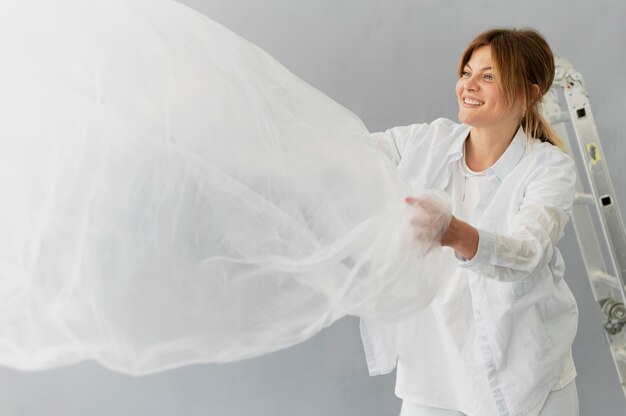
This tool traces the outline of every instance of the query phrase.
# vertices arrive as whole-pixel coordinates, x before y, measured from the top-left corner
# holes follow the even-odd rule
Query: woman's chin
[[[460,123],[466,124],[471,126],[472,124],[473,126],[473,117],[470,116],[465,112],[461,110],[458,114],[458,119]]]

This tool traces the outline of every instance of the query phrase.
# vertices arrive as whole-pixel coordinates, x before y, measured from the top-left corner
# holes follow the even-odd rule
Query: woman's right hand
[[[444,192],[439,190],[428,190],[417,196],[409,196],[404,199],[405,203],[411,208],[410,215],[410,225],[412,228],[413,237],[420,247],[420,251],[424,254],[441,245],[441,241],[444,234],[447,231],[452,219],[451,206],[448,195]]]

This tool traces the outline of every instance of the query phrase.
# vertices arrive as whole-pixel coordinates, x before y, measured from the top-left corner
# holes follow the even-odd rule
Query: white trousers
[[[561,389],[550,392],[545,403],[538,416],[579,416],[579,406],[578,397],[575,380]],[[467,416],[457,411],[425,406],[403,401],[400,416]]]

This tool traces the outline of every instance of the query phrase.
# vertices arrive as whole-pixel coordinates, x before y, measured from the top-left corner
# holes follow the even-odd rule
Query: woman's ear
[[[542,99],[541,89],[538,84],[532,84],[533,98],[534,101],[538,101]]]
[[[531,106],[535,104],[537,102],[541,100],[542,96],[541,92],[541,88],[536,84],[532,84],[531,87]],[[527,107],[527,103],[525,94],[522,94],[522,110],[524,114]]]

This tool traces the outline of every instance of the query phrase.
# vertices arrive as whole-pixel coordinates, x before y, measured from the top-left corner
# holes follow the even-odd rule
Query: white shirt
[[[446,247],[450,261],[440,273],[452,277],[431,304],[408,322],[393,324],[362,319],[361,328],[370,375],[389,373],[397,365],[396,393],[400,398],[420,404],[457,410],[471,416],[499,416],[536,415],[550,391],[561,388],[573,380],[576,374],[571,355],[571,346],[577,329],[578,311],[574,297],[563,279],[564,265],[556,244],[560,239],[571,214],[576,176],[572,158],[553,145],[535,140],[531,144],[520,128],[508,148],[495,164],[486,170],[476,204],[466,220],[479,231],[479,240],[477,254],[468,262]],[[433,123],[398,127],[372,136],[378,147],[382,148],[396,164],[402,177],[417,189],[452,189],[454,168],[458,167],[469,126],[438,118]]]
[[[445,190],[451,199],[452,207],[452,214],[462,221],[469,222],[473,214],[475,207],[479,204],[480,197],[483,193],[488,191],[490,179],[486,171],[480,172],[472,171],[467,165],[463,154],[453,165],[451,180]]]

